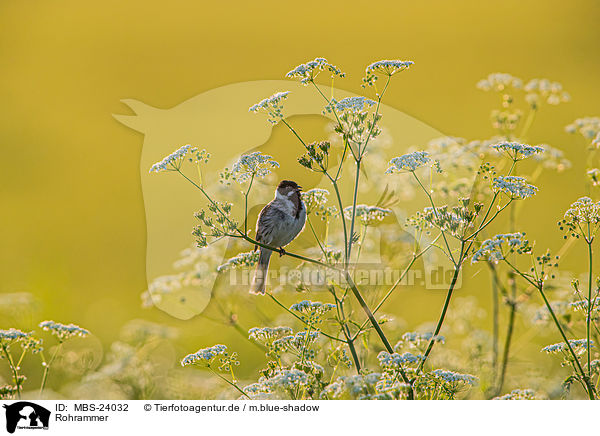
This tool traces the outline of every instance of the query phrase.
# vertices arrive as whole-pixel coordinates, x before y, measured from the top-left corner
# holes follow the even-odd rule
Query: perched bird
[[[301,197],[301,187],[293,181],[283,180],[279,184],[276,190],[274,199],[263,208],[259,215],[256,228],[256,240],[266,245],[279,248],[280,255],[285,254],[283,247],[290,243],[303,229],[306,219],[306,208]],[[256,294],[264,294],[268,268],[272,250],[259,246],[260,252],[259,259],[250,292]]]

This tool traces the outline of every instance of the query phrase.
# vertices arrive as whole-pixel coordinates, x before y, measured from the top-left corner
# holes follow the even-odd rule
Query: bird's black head
[[[296,183],[296,182],[288,180],[284,180],[279,183],[277,190],[284,194],[291,191],[299,191],[303,188]]]

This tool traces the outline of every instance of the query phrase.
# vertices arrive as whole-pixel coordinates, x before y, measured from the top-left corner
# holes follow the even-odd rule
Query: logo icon
[[[22,401],[8,405],[4,405],[6,417],[6,428],[9,433],[14,433],[17,428],[22,429],[48,429],[51,412],[45,408],[32,402]]]

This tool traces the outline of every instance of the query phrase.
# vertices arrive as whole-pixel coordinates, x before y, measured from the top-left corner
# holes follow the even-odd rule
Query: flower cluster
[[[550,354],[554,354],[562,352],[568,352],[568,348],[565,342],[561,342],[543,347],[541,351]],[[581,354],[587,350],[587,339],[576,339],[574,340],[569,340],[569,344],[576,354]],[[593,341],[590,341],[590,347],[593,347]]]
[[[287,335],[275,340],[271,344],[271,352],[278,355],[284,352],[289,352],[298,356],[302,356],[313,357],[314,352],[309,350],[310,346],[316,342],[319,337],[319,331],[305,331],[307,330],[298,332],[295,334]]]
[[[377,125],[383,115],[376,113],[369,117],[368,109],[376,104],[374,101],[363,97],[348,97],[339,101],[332,99],[328,105],[326,105],[323,114],[334,113],[338,122],[334,127],[334,131],[343,137],[345,141],[349,141],[359,146],[371,139],[375,138],[381,133],[381,129]]]
[[[272,390],[280,389],[289,390],[293,389],[300,385],[305,384],[308,380],[308,375],[303,371],[295,369],[288,370],[282,370],[278,372],[274,376],[263,382],[264,385]]]
[[[23,352],[30,351],[35,354],[43,350],[42,344],[42,340],[37,338],[30,332],[25,332],[12,328],[7,330],[0,330],[0,345],[8,350],[12,344],[17,343],[21,346]]]
[[[383,208],[375,206],[371,206],[360,204],[355,206],[355,216],[363,226],[369,226],[374,224],[374,223],[383,221],[384,218],[393,212],[389,209]],[[349,206],[344,209],[344,215],[348,220],[352,219],[352,213],[353,207]]]
[[[225,355],[227,354],[227,346],[220,344],[218,344],[213,346],[198,350],[196,353],[189,354],[181,360],[181,365],[183,366],[199,364],[210,365],[214,359],[218,356]]]
[[[558,82],[553,82],[547,79],[539,79],[532,79],[525,85],[524,89],[526,93],[526,100],[532,107],[537,108],[541,100],[545,100],[546,103],[553,105],[557,105],[562,102],[566,102],[570,101],[570,96],[567,92],[563,91],[562,85]]]
[[[447,231],[456,236],[462,236],[467,229],[471,228],[483,207],[482,203],[474,202],[472,210],[469,206],[469,198],[459,199],[459,205],[451,207],[444,205],[435,209],[428,207],[424,209],[422,217],[427,222],[443,231]]]
[[[164,296],[173,294],[187,287],[199,287],[212,285],[211,279],[214,279],[217,273],[216,271],[208,270],[205,264],[200,263],[195,265],[194,269],[187,271],[180,272],[176,274],[170,274],[157,277],[150,282],[146,291],[141,295],[143,307],[152,307],[161,301]]]
[[[42,321],[39,325],[44,331],[48,331],[52,334],[56,336],[60,342],[62,342],[72,337],[77,336],[83,337],[88,335],[89,331],[78,326],[73,324],[65,324],[57,323],[53,321],[49,320],[50,321]]]
[[[319,374],[317,367],[318,365],[314,364],[315,368],[311,368],[310,365],[303,365],[310,373],[298,368],[279,368],[260,377],[257,383],[254,383],[245,387],[243,392],[251,399],[277,399],[290,398],[297,399],[296,395],[302,395],[302,392],[313,391],[318,383],[315,374]]]
[[[306,147],[308,152],[297,159],[299,163],[306,168],[315,172],[326,172],[328,168],[330,142],[325,141],[309,143]]]
[[[309,190],[302,193],[302,199],[306,207],[307,214],[323,209],[328,199],[329,191],[325,189],[314,188]]]
[[[440,335],[433,336],[433,332],[407,332],[402,335],[400,342],[399,340],[394,347],[394,351],[397,353],[407,350],[416,350],[423,354],[432,338],[435,343],[443,344],[445,341],[445,337]]]
[[[30,337],[30,333],[27,333],[17,329],[12,328],[7,330],[0,330],[0,344],[7,345],[14,342],[18,342],[26,339]]]
[[[341,113],[346,111],[355,112],[362,112],[375,105],[377,103],[372,100],[365,97],[359,96],[345,98],[339,101],[333,98],[325,108],[325,113],[329,113],[334,112]]]
[[[149,171],[150,172],[175,171],[180,169],[182,163],[186,155],[191,149],[191,145],[188,144],[181,147],[177,150],[164,158],[160,161],[153,164]]]
[[[188,144],[181,147],[177,150],[164,158],[160,161],[153,164],[149,171],[150,173],[154,172],[177,171],[181,169],[181,166],[186,159],[196,164],[207,163],[211,155],[204,149],[201,150]]]
[[[224,272],[229,270],[238,268],[243,267],[250,267],[254,265],[258,262],[259,256],[259,250],[244,252],[240,253],[233,257],[229,259],[223,264],[218,266],[217,269],[218,272]]]
[[[298,312],[301,314],[300,316],[306,323],[313,324],[317,323],[322,317],[326,313],[332,309],[336,307],[334,304],[318,302],[313,302],[309,300],[305,300],[294,304],[290,308],[290,310]]]
[[[412,61],[390,60],[380,60],[371,64],[366,67],[365,76],[363,79],[363,87],[368,86],[374,86],[376,81],[380,75],[390,77],[398,73],[407,69],[415,63]]]
[[[249,330],[249,338],[264,344],[271,344],[275,340],[285,336],[289,336],[293,334],[293,330],[289,327],[285,326],[279,326],[277,327],[256,327]]]
[[[544,324],[549,325],[554,321],[547,306],[544,305],[535,310],[534,315],[532,319],[532,323],[544,325]],[[571,316],[567,310],[569,306],[567,302],[561,301],[555,301],[550,303],[550,306],[555,315],[560,319],[565,317],[566,315]]]
[[[284,118],[283,113],[283,102],[288,96],[290,92],[286,91],[284,92],[278,92],[262,100],[249,108],[249,112],[257,113],[262,112],[266,113],[268,116],[268,121],[272,124],[276,124]]]
[[[377,385],[382,374],[376,373],[345,376],[338,377],[335,382],[328,385],[324,390],[322,397],[329,399],[349,399],[358,400],[379,398],[377,391]]]
[[[600,135],[600,117],[585,117],[577,119],[572,123],[566,126],[565,129],[568,133],[578,133],[582,135],[585,139],[590,140],[598,139],[598,135]],[[596,143],[593,145],[597,148],[600,144],[600,143]]]
[[[338,249],[327,245],[323,247],[323,255],[321,259],[324,262],[328,264],[333,265],[337,264],[341,262],[343,258],[343,254],[341,249]]]
[[[415,355],[409,352],[406,352],[402,354],[396,353],[391,354],[385,351],[381,351],[377,357],[380,363],[381,367],[385,369],[394,368],[398,368],[403,367],[407,365],[418,363],[423,359],[423,355]]]
[[[505,395],[493,398],[493,400],[535,400],[536,396],[534,391],[529,389],[516,389]]]
[[[586,171],[586,174],[592,185],[593,186],[599,186],[600,184],[600,169],[596,168],[593,168]]]
[[[478,383],[478,378],[470,374],[465,374],[443,369],[436,369],[430,372],[426,372],[418,376],[413,383],[415,391],[418,393],[420,398],[427,399],[454,399],[457,393]]]
[[[385,174],[393,174],[399,172],[413,172],[417,169],[432,162],[427,151],[416,151],[411,153],[410,153],[394,158],[390,160],[388,169],[385,172]]]
[[[544,148],[540,146],[533,146],[516,142],[505,141],[490,146],[497,151],[506,153],[512,160],[517,161],[534,155],[539,154],[544,152]]]
[[[501,132],[511,132],[515,130],[518,126],[522,118],[522,114],[520,110],[503,110],[493,109],[491,113],[490,117],[493,128]]]
[[[587,311],[589,305],[587,299],[583,300],[580,300],[569,303],[569,305],[573,310],[577,311],[581,310],[582,311]],[[599,309],[600,307],[600,297],[596,297],[591,300],[592,302],[592,309]]]
[[[558,227],[566,233],[565,237],[570,236],[577,238],[581,237],[590,238],[595,234],[600,224],[600,202],[595,202],[588,197],[582,197],[573,203],[565,213],[563,220],[558,222]]]
[[[518,233],[498,234],[491,238],[484,241],[483,242],[480,247],[473,255],[472,262],[487,261],[497,263],[505,258],[505,254],[502,249],[506,245],[509,253],[517,252],[518,254],[531,253],[531,247],[525,237],[525,233],[519,231]]]
[[[327,206],[329,207],[324,207],[315,210],[315,215],[321,218],[321,220],[328,222],[333,218],[336,218],[339,214],[339,212],[336,206]]]
[[[571,162],[564,157],[564,153],[560,150],[556,148],[550,146],[546,144],[539,145],[544,149],[544,153],[537,153],[533,155],[533,159],[537,161],[543,168],[548,169],[555,170],[559,172],[563,171],[571,167]]]
[[[493,179],[492,188],[495,192],[503,192],[512,199],[525,199],[536,194],[539,189],[535,186],[527,183],[524,178],[516,176],[501,176]]]
[[[280,168],[280,164],[270,156],[257,151],[243,155],[233,164],[230,171],[227,167],[221,175],[221,183],[226,184],[231,180],[235,181],[242,184],[249,180],[256,178],[263,178],[270,174],[274,168]]]
[[[325,58],[315,58],[315,59],[304,64],[299,65],[287,73],[286,77],[295,79],[299,79],[302,84],[306,84],[313,82],[320,72],[324,71],[328,71],[331,73],[331,77],[345,77],[345,74],[338,68],[334,65],[330,64]]]
[[[213,201],[207,206],[212,215],[210,217],[205,210],[201,210],[193,215],[202,223],[194,227],[192,234],[196,239],[196,245],[200,248],[208,246],[208,237],[217,238],[236,234],[238,226],[236,221],[231,218],[232,203]],[[211,231],[209,232],[204,231],[205,227]]]
[[[0,400],[6,400],[10,399],[14,397],[14,395],[18,393],[18,389],[17,386],[9,385],[3,385],[1,386],[0,387]]]
[[[481,162],[481,159],[488,150],[488,141],[468,141],[463,138],[446,136],[434,139],[428,142],[426,150],[431,158],[444,163],[445,168],[450,168],[458,170],[465,169],[472,171],[476,171]]]
[[[522,80],[507,73],[490,73],[488,77],[479,81],[476,85],[478,89],[485,91],[489,91],[504,92],[511,88],[518,89],[522,88]]]
[[[467,374],[463,374],[456,372],[448,370],[441,369],[437,369],[432,371],[431,370],[431,374],[446,383],[452,384],[459,383],[465,383],[471,385],[475,385],[479,379],[473,375]]]

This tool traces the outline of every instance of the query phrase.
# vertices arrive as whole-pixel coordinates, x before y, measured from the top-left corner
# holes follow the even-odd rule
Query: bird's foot
[[[284,251],[283,247],[280,247],[278,252],[279,252],[280,257],[281,257],[287,254],[285,250]]]

